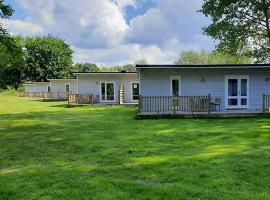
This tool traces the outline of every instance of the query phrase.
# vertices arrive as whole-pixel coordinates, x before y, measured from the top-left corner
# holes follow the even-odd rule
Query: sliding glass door
[[[115,101],[115,84],[111,82],[104,82],[102,83],[101,84],[101,101],[106,102]]]

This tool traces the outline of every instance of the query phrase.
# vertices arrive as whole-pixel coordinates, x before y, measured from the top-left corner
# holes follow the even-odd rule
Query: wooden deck
[[[196,117],[200,118],[200,117],[204,118],[203,117],[207,118],[208,117],[225,117],[223,118],[230,117],[246,117],[265,116],[270,116],[270,113],[262,110],[226,110],[228,111],[214,112],[209,113],[207,112],[192,112],[184,111],[170,112],[166,111],[158,112],[142,112],[137,114],[140,116],[152,117],[157,116],[165,116],[163,117],[170,116],[176,116],[189,118]]]
[[[68,100],[68,97],[69,93],[63,92],[23,92],[19,94],[20,97],[37,98],[44,99],[42,100],[49,101],[61,101]]]
[[[173,96],[167,97],[144,97],[140,96],[139,109],[138,116],[169,116],[192,117],[243,117],[266,116],[270,116],[270,95],[263,95],[262,109],[255,110],[245,109],[223,110],[219,108],[213,107],[213,99],[210,94],[207,96],[187,96],[171,97]]]

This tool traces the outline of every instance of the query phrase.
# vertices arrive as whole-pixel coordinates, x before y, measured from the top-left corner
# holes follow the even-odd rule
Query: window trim
[[[65,83],[65,93],[70,93],[71,92],[70,87],[70,83]],[[67,92],[66,88],[67,84],[69,87],[69,91]]]
[[[225,75],[225,96],[224,94],[225,98],[225,108],[226,110],[231,109],[249,109],[250,107],[250,76],[248,75]],[[228,105],[228,98],[229,100],[228,91],[228,80],[231,79],[238,79],[236,80],[243,79],[247,79],[247,105],[245,106],[236,106],[235,108],[231,106]],[[239,93],[237,97],[239,100]]]
[[[137,96],[140,96],[140,88],[140,84],[138,81],[136,82],[131,82],[131,101],[138,102],[139,100],[138,98],[137,100],[133,98],[133,84],[139,84],[138,87],[139,85],[138,90],[139,88],[139,95]]]
[[[100,84],[100,102],[116,102],[116,86],[115,82],[111,81],[101,81]],[[108,83],[112,83],[114,87],[114,100],[107,100],[107,87],[106,87]],[[105,83],[105,91],[106,97],[105,95],[105,100],[102,100],[102,83]]]
[[[179,91],[179,96],[181,96],[181,76],[170,76],[170,95],[173,96],[173,92],[172,83],[173,80],[178,80],[179,82],[179,89],[178,93]]]

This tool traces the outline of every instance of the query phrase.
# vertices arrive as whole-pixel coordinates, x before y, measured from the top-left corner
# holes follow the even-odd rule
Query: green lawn
[[[246,199],[255,200],[270,199],[270,119],[266,118],[234,119],[184,119],[136,120],[136,107],[109,106],[105,107],[87,107],[65,108],[66,102],[44,102],[9,96],[0,96],[0,199],[45,199],[105,199],[125,200],[132,199],[192,199],[213,200],[222,199],[235,200]]]

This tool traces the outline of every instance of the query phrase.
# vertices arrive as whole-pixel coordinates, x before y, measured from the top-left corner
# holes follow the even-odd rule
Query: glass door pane
[[[105,98],[106,91],[105,90],[105,83],[101,83],[101,97],[103,101],[107,100]]]
[[[114,100],[114,83],[108,83],[106,84],[106,88],[107,92],[106,90],[107,100],[112,101]]]
[[[240,96],[241,100],[241,104],[242,106],[246,106],[247,104],[247,79],[241,79],[241,98]]]
[[[228,79],[228,105],[231,106],[237,106],[238,104],[238,79]]]
[[[238,96],[238,79],[229,79],[228,82],[228,96]]]
[[[175,80],[172,80],[172,95],[175,96],[179,96],[179,79]]]
[[[247,79],[241,79],[241,96],[247,96]]]
[[[138,100],[139,98],[139,83],[132,83],[132,96],[133,100]]]

